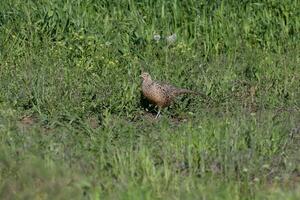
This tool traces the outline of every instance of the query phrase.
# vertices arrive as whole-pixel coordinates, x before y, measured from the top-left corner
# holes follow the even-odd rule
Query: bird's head
[[[144,72],[139,76],[144,80],[142,81],[147,81],[147,80],[151,81],[151,77],[149,73],[145,72]]]

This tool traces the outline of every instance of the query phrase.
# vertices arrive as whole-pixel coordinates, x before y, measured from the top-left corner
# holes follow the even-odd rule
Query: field
[[[0,7],[0,199],[203,199],[300,199],[300,2],[291,0],[238,1],[224,0],[214,1],[192,0],[183,1],[81,0],[2,0]],[[162,111],[162,116],[155,120],[157,109],[147,103],[141,94],[141,71],[148,71],[155,80],[165,81],[179,87],[205,93],[206,97],[184,95],[177,98],[173,105]]]

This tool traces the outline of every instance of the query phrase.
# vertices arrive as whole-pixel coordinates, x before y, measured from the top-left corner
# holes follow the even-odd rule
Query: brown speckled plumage
[[[144,71],[141,75],[142,79],[142,92],[145,97],[152,103],[159,107],[158,108],[158,113],[156,117],[156,118],[159,116],[161,109],[166,107],[170,105],[176,96],[183,94],[191,93],[192,94],[198,94],[198,93],[185,89],[180,89],[168,84],[161,84],[152,80],[150,74],[145,72]]]

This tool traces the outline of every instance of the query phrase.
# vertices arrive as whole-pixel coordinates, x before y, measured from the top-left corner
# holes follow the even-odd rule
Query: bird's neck
[[[144,84],[150,85],[153,81],[150,79],[144,79],[143,81],[143,85]]]

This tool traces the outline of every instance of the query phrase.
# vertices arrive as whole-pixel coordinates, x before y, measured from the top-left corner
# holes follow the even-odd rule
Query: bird
[[[145,98],[149,100],[150,102],[158,107],[158,111],[156,116],[155,119],[159,117],[160,114],[162,109],[171,105],[172,102],[174,101],[175,97],[184,94],[188,94],[203,95],[201,93],[186,89],[177,88],[174,86],[167,84],[163,84],[156,81],[153,81],[149,73],[147,72],[141,72],[143,73],[139,76],[142,78],[142,84],[141,86],[142,92]]]

